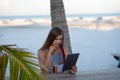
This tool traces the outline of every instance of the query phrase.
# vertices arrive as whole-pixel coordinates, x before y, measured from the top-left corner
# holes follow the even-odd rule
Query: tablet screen
[[[65,62],[63,66],[63,71],[68,70],[69,70],[73,67],[71,66],[75,66],[78,58],[79,57],[79,53],[72,53],[74,54],[69,54],[67,57]]]

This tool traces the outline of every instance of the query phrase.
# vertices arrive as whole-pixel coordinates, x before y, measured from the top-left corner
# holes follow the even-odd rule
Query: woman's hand
[[[54,52],[55,48],[54,46],[50,46],[49,49],[49,54],[52,54]]]
[[[68,72],[71,74],[73,74],[77,72],[77,67],[76,66],[72,66],[72,69]]]

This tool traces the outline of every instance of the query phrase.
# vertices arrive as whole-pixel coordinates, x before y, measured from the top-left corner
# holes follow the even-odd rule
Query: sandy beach
[[[69,27],[82,28],[96,30],[96,29],[101,30],[108,30],[117,29],[115,28],[120,29],[120,16],[105,16],[103,17],[86,17],[82,18],[76,17],[69,17],[67,18],[67,22]],[[20,26],[36,24],[42,26],[51,26],[51,19],[49,18],[36,18],[38,19],[33,18],[31,19],[12,19],[0,20],[0,27],[11,26]]]

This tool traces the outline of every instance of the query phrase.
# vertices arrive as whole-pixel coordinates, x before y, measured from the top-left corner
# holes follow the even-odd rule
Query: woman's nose
[[[61,40],[57,40],[58,43],[61,43]]]

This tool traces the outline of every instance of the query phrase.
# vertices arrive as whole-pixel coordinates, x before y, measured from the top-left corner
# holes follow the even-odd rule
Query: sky
[[[0,16],[9,16],[24,15],[49,15],[50,13],[50,0],[0,0]],[[66,14],[85,14],[106,13],[120,13],[120,0],[63,0],[64,4],[64,6]]]

